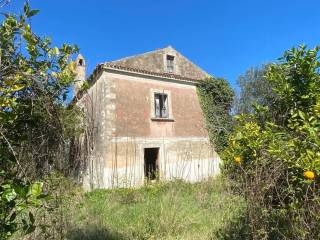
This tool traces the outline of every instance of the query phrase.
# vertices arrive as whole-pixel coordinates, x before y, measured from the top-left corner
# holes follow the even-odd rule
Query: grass
[[[229,188],[225,181],[220,178],[214,180],[193,184],[177,181],[166,183],[158,183],[145,186],[139,189],[97,190],[85,194],[76,203],[66,204],[66,212],[69,216],[70,223],[66,237],[72,240],[80,239],[88,240],[111,239],[109,240],[134,239],[158,239],[156,240],[166,239],[170,240],[177,239],[191,240],[198,239],[219,239],[219,234],[229,227],[242,213],[245,207],[244,200],[228,191]]]

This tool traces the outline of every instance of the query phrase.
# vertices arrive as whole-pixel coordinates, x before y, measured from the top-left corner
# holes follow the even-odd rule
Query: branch
[[[11,144],[2,131],[0,131],[1,136],[4,138],[5,142],[7,142],[8,146],[14,157],[17,164],[22,171],[23,176],[26,176],[25,172],[22,167],[16,155],[16,153],[13,148]]]
[[[10,3],[11,0],[0,0],[0,6],[1,8]]]

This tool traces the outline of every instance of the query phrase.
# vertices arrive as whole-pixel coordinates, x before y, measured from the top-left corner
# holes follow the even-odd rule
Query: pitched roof
[[[112,61],[99,64],[96,66],[93,72],[88,79],[90,86],[97,80],[97,76],[105,69],[115,70],[117,71],[135,73],[145,75],[177,80],[183,82],[190,82],[195,83],[202,79],[211,76],[203,70],[170,46],[168,47],[145,53]],[[166,72],[165,64],[167,55],[173,56],[175,63],[175,69],[174,73]],[[79,91],[73,99],[73,103],[82,97],[84,91]]]
[[[196,81],[204,78],[210,75],[194,64],[188,59],[181,54],[170,46],[168,47],[145,53],[109,62],[103,64],[105,67],[110,68],[138,73],[142,73],[161,77],[172,78],[180,80],[185,80]],[[174,72],[170,73],[166,71],[166,59],[167,55],[174,56]]]
[[[141,69],[137,68],[127,67],[115,64],[114,65],[111,61],[110,63],[106,63],[102,65],[103,67],[111,69],[123,70],[128,72],[139,73],[147,75],[169,78],[169,79],[173,79],[185,81],[197,81],[201,80],[197,78],[193,78],[183,77],[183,76],[172,73],[168,73],[164,72],[163,73],[153,72],[139,68]]]

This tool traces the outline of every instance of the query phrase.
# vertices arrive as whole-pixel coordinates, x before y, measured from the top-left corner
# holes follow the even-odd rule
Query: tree
[[[266,79],[272,86],[272,92],[273,96],[272,105],[255,106],[253,113],[237,115],[237,123],[233,132],[230,136],[229,145],[222,155],[224,163],[224,172],[239,185],[239,191],[244,194],[249,206],[247,215],[250,223],[253,239],[320,239],[320,199],[319,195],[320,187],[320,114],[320,67],[319,56],[320,46],[310,50],[303,45],[285,52],[283,56],[278,63],[269,66],[265,75]]]
[[[252,113],[254,110],[254,105],[272,106],[273,100],[273,95],[271,83],[266,79],[265,75],[268,69],[268,65],[264,65],[264,66],[253,68],[248,69],[245,74],[240,76],[238,80],[238,84],[240,88],[240,94],[236,101],[235,106],[235,110],[236,114],[247,113]]]
[[[34,230],[35,217],[30,207],[41,208],[42,188],[42,183],[36,180],[51,169],[61,169],[65,160],[64,149],[69,136],[65,135],[76,125],[68,121],[76,109],[66,109],[66,98],[74,78],[74,64],[69,58],[78,51],[78,47],[65,44],[59,48],[51,46],[50,38],[41,38],[34,33],[29,24],[30,18],[37,14],[39,10],[31,10],[29,4],[25,3],[23,14],[18,16],[11,14],[4,14],[5,18],[0,27],[0,168],[0,239],[6,239],[18,230],[23,229],[26,234]]]

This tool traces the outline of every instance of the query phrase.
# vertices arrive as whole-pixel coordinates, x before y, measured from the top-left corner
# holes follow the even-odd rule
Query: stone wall
[[[166,65],[166,56],[170,55],[174,56],[175,65],[175,69],[174,74],[180,75],[187,78],[200,79],[207,78],[208,74],[198,67],[185,57],[170,46],[169,47],[150,52],[122,59],[112,62],[125,67],[141,69],[153,72],[160,73],[166,72],[165,63]]]
[[[179,178],[193,182],[202,180],[219,173],[219,158],[210,145],[205,128],[201,109],[198,100],[194,84],[156,77],[125,73],[114,70],[105,70],[99,75],[97,80],[77,104],[84,109],[88,119],[88,126],[93,132],[92,139],[94,143],[83,176],[83,183],[86,190],[98,188],[132,187],[141,186],[144,182],[144,148],[159,148],[159,178],[164,181]],[[152,107],[153,103],[152,96],[154,90],[170,92],[170,120],[160,121],[152,119]]]
[[[198,99],[195,86],[173,82],[166,82],[159,80],[144,78],[137,76],[130,76],[108,73],[107,78],[112,80],[115,84],[115,90],[116,98],[115,102],[116,116],[115,126],[116,130],[115,134],[118,138],[127,136],[132,137],[207,137],[207,132],[205,128],[205,124],[201,108]],[[153,107],[154,103],[152,99],[154,92],[166,92],[169,97],[169,103],[170,119],[162,121],[153,120]]]
[[[88,190],[95,188],[105,188],[104,176],[106,167],[106,161],[108,149],[108,142],[110,142],[115,132],[115,84],[112,79],[108,79],[104,73],[97,77],[98,79],[88,91],[80,100],[77,104],[82,108],[86,116],[86,132],[87,136],[81,136],[81,138],[87,137],[91,147],[84,146],[82,147],[91,148],[85,150],[90,151],[89,156],[86,160],[85,169],[83,173],[83,180],[84,188]]]
[[[220,161],[219,157],[213,150],[209,144],[207,138],[144,138],[122,137],[115,137],[109,144],[109,150],[107,158],[106,167],[104,174],[105,187],[109,188],[124,187],[137,187],[143,185],[145,181],[144,166],[144,148],[159,148],[159,179],[162,181],[168,181],[176,179],[183,179],[190,182],[195,182],[207,179],[219,173],[219,165]]]

